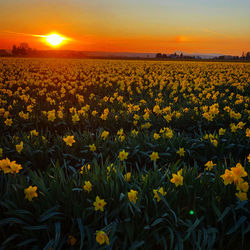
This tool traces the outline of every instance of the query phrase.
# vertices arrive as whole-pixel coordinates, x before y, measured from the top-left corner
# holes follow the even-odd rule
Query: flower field
[[[250,63],[180,62],[130,61],[104,60],[20,59],[0,59],[0,249],[181,249],[248,249],[250,229],[249,195],[250,155]]]

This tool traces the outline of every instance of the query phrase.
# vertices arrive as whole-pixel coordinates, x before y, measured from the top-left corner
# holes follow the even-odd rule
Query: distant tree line
[[[226,55],[220,56],[219,55],[218,59],[222,59],[229,60],[227,59],[232,60],[250,60],[250,52],[243,52],[241,57],[237,56]],[[215,59],[217,59],[216,57]]]
[[[243,51],[241,59],[242,58],[243,59],[250,60],[250,52],[246,52],[245,54]]]
[[[202,59],[201,57],[197,56],[193,56],[183,55],[183,53],[177,54],[178,53],[168,54],[157,53],[155,57],[155,58],[164,59]],[[227,55],[220,56],[212,58],[210,59],[215,60],[246,60],[250,60],[250,52],[243,52],[241,57],[237,56]]]
[[[171,54],[167,55],[168,54],[157,53],[156,56],[156,58],[164,58],[162,59],[167,58],[165,59],[169,58],[173,59],[173,58],[188,59],[195,59],[198,57],[192,56],[183,55],[183,53],[178,54],[176,53]]]
[[[36,50],[29,47],[28,43],[20,43],[20,45],[19,46],[13,45],[12,50],[12,55],[15,56],[29,56],[35,54]]]

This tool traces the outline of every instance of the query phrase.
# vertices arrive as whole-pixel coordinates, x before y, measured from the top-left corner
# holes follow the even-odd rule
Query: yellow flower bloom
[[[86,164],[82,166],[81,169],[80,174],[84,174],[85,173],[89,170],[90,170],[90,166],[91,168],[90,164]]]
[[[179,148],[179,149],[176,153],[180,155],[181,157],[184,156],[185,152],[184,148]]]
[[[176,173],[178,174],[172,174],[172,179],[170,181],[175,184],[176,187],[180,186],[178,185],[183,185],[183,178],[182,173],[183,169],[180,170]]]
[[[109,131],[103,131],[101,135],[101,138],[104,140],[106,140],[109,135]]]
[[[56,115],[55,110],[52,110],[47,112],[48,120],[49,121],[54,122],[55,118],[56,120]]]
[[[237,190],[245,192],[248,192],[249,186],[248,182],[245,182],[243,181],[237,184]]]
[[[89,193],[92,189],[92,185],[90,181],[85,181],[85,186],[84,184],[83,189]]]
[[[93,145],[89,145],[89,147],[90,151],[95,152],[96,151],[96,147],[95,144],[91,144]]]
[[[119,156],[118,156],[121,161],[122,161],[126,160],[128,156],[128,152],[127,152],[124,150],[123,150],[119,152]]]
[[[246,123],[243,123],[242,121],[238,123],[237,126],[239,129],[243,129],[243,127],[244,127]]]
[[[93,204],[95,208],[95,211],[98,211],[99,210],[103,212],[104,210],[104,206],[107,204],[104,199],[100,199],[99,195],[98,197],[97,195],[95,202]]]
[[[75,237],[71,235],[69,235],[68,238],[67,243],[72,246],[74,246],[77,241]]]
[[[94,116],[95,116],[99,113],[95,110],[93,111],[92,111],[91,115]]]
[[[31,130],[30,133],[31,136],[38,136],[38,132],[35,130]]]
[[[97,243],[99,243],[101,245],[105,243],[108,245],[109,243],[109,239],[107,235],[104,231],[97,231],[96,234],[96,239]]]
[[[72,146],[73,143],[75,143],[74,136],[66,136],[68,137],[64,137],[63,139],[66,144],[66,145],[71,146]]]
[[[246,130],[246,137],[250,137],[250,129],[248,127]]]
[[[241,192],[241,191],[237,193],[236,192],[236,196],[242,201],[248,200],[247,195],[247,193],[245,192]]]
[[[155,134],[153,136],[155,140],[158,140],[160,137],[161,136],[157,133],[153,133]]]
[[[147,129],[151,127],[151,123],[147,122],[147,123],[141,125],[141,127],[142,129],[147,128]]]
[[[38,197],[38,195],[36,191],[37,191],[37,186],[30,186],[24,190],[25,198],[26,200],[27,198],[30,202],[34,197]]]
[[[73,115],[72,118],[72,122],[75,123],[80,120],[80,119],[77,113]]]
[[[137,122],[140,118],[140,116],[136,114],[133,116],[134,121],[135,119]]]
[[[224,174],[220,176],[223,180],[224,181],[224,185],[227,185],[232,183],[234,179],[232,172],[233,171],[227,170],[229,169],[226,169]]]
[[[136,202],[138,198],[137,195],[138,197],[138,191],[131,189],[129,193],[128,191],[128,197],[130,202],[134,202],[136,205]]]
[[[159,157],[158,152],[152,152],[150,156],[150,159],[155,162],[158,158],[159,160]]]
[[[247,158],[248,160],[249,163],[250,161],[250,153]]]
[[[131,132],[134,137],[138,135],[139,131],[138,131],[134,129],[134,130],[131,131]]]
[[[172,119],[172,114],[168,114],[164,116],[164,119],[168,122],[170,122]]]
[[[57,111],[58,118],[62,119],[63,118],[63,114],[62,110],[58,110],[60,111]]]
[[[231,170],[234,177],[234,178],[236,177],[240,177],[238,178],[242,177],[246,177],[248,175],[244,168],[243,167],[239,162],[238,164],[237,162],[236,167],[232,167]]]
[[[7,158],[5,159],[0,160],[0,170],[2,170],[5,174],[10,172],[9,171],[10,160]]]
[[[125,136],[124,135],[120,135],[119,138],[119,139],[122,143],[125,139]]]
[[[170,128],[166,128],[165,133],[165,137],[171,139],[173,136],[173,132]]]
[[[215,139],[211,140],[211,142],[216,148],[218,144],[218,141]]]
[[[154,196],[155,200],[156,198],[158,203],[161,199],[160,195],[159,197],[159,192],[162,196],[166,196],[167,192],[164,191],[163,187],[159,188],[161,189],[153,189]]]
[[[6,126],[12,126],[13,122],[12,119],[6,119],[4,123],[5,123]]]
[[[233,123],[231,124],[230,125],[231,132],[235,133],[237,131],[238,127],[238,126]]]
[[[125,174],[124,177],[125,181],[130,182],[131,178],[131,172],[129,172]]]
[[[3,174],[7,174],[9,173],[14,174],[19,173],[19,172],[22,168],[22,166],[21,165],[16,163],[16,161],[11,161],[7,158],[5,159],[0,160],[0,170],[1,170],[5,173]]]
[[[13,161],[11,162],[10,163],[9,168],[9,172],[12,174],[20,173],[19,172],[22,168],[20,164],[16,164],[16,163],[17,162]]]
[[[149,119],[150,113],[148,113],[148,112],[144,114],[143,117],[145,121]]]
[[[117,172],[115,168],[113,163],[112,163],[108,166],[107,167],[107,171],[108,177],[110,174],[112,170],[115,174]]]
[[[21,141],[19,145],[18,143],[16,146],[16,150],[18,153],[22,153],[21,152],[23,149],[23,141]]]
[[[226,130],[227,129],[220,128],[219,131],[219,135],[221,136],[225,134]]]
[[[215,166],[217,165],[212,162],[214,161],[209,161],[205,164],[206,170],[211,171],[212,170],[214,166]]]

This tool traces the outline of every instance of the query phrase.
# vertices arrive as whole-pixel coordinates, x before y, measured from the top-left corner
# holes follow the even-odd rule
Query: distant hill
[[[12,55],[11,51],[9,50],[4,49],[0,49],[0,56],[4,57],[8,57]]]
[[[30,57],[46,57],[69,58],[126,58],[151,59],[156,58],[157,53],[148,53],[126,52],[114,52],[92,51],[86,51],[64,50],[38,50],[29,48],[28,52],[27,52],[26,56]],[[183,57],[192,57],[196,59],[210,59],[222,57],[224,56],[229,58],[233,56],[216,53],[188,53],[180,51],[177,51],[171,54],[166,53],[162,54],[166,57],[171,58],[180,58],[181,53]],[[13,56],[12,52],[9,50],[0,49],[0,56]],[[16,55],[19,56],[24,56],[26,55]]]
[[[83,51],[83,52],[86,56],[95,57],[125,57],[134,58],[132,57],[141,58],[155,58],[156,54],[157,53],[143,53],[125,52],[110,52],[92,51]],[[179,55],[182,53],[185,56],[192,56],[199,57],[202,59],[210,59],[216,57],[223,56],[223,54],[213,53],[209,54],[197,53],[189,53],[178,51],[174,52]],[[165,55],[169,55],[171,54],[167,54]]]

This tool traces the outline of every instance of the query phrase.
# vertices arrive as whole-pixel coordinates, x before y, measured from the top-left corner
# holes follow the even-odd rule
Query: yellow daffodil
[[[107,234],[103,231],[97,231],[96,234],[96,242],[100,244],[101,245],[103,245],[105,242],[108,246],[109,244],[109,239]]]
[[[159,192],[162,196],[166,196],[167,192],[164,191],[163,187],[162,187],[158,189],[153,189],[154,196],[155,200],[156,198],[158,203],[161,199],[160,195],[159,197]]]
[[[92,185],[90,181],[85,181],[83,188],[83,189],[89,193],[92,189]]]
[[[159,157],[158,152],[152,152],[150,156],[150,159],[155,162],[158,158],[159,160]]]
[[[36,191],[37,191],[37,186],[30,186],[24,190],[25,198],[26,199],[28,199],[29,201],[33,201],[31,200],[35,197],[38,197],[38,195]]]
[[[183,178],[182,173],[183,169],[180,170],[176,173],[178,174],[172,174],[172,179],[170,181],[175,184],[176,187],[184,185],[183,184]]]
[[[128,197],[130,202],[134,202],[136,205],[136,202],[138,198],[138,191],[131,189],[128,193]]]
[[[75,144],[74,136],[66,136],[68,137],[64,137],[63,139],[66,144],[66,145],[71,147],[74,142]]]
[[[98,196],[96,196],[96,199],[94,203],[93,204],[96,212],[97,211],[99,210],[103,212],[104,210],[104,206],[107,204],[104,199],[100,199],[100,197]]]
[[[121,161],[122,161],[126,160],[128,156],[128,152],[127,152],[124,150],[123,150],[119,152],[119,156],[118,156],[120,160]]]

